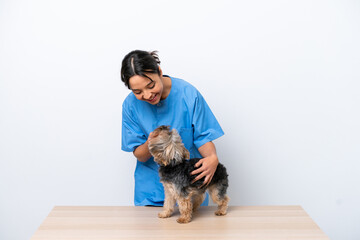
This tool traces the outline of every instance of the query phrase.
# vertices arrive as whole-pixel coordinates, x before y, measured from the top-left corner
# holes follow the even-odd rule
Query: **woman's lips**
[[[157,94],[151,99],[147,101],[151,102],[155,102],[157,100],[158,94]]]

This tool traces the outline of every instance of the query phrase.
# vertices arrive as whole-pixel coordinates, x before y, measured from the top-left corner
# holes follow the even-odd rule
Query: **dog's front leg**
[[[163,209],[163,211],[158,214],[158,217],[161,218],[167,218],[171,216],[174,210],[175,203],[176,203],[173,186],[169,184],[163,183],[164,187],[165,197]]]
[[[166,218],[171,217],[171,216],[174,211],[175,199],[176,198],[170,197],[165,196],[165,199],[163,209],[164,207],[163,211],[158,214],[158,217],[161,218]]]
[[[191,196],[187,196],[189,197],[180,197],[178,200],[179,210],[181,215],[177,220],[178,223],[187,223],[191,221],[192,215],[193,205],[191,200]]]

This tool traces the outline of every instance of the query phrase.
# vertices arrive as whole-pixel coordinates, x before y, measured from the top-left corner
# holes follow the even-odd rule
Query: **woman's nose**
[[[147,100],[150,99],[151,95],[152,94],[148,91],[144,92],[143,98]]]

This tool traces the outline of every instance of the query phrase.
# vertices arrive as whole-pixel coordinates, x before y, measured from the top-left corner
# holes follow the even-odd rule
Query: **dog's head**
[[[149,139],[148,144],[149,150],[151,154],[154,158],[154,161],[163,166],[168,166],[166,165],[172,164],[176,165],[177,163],[181,163],[184,159],[188,159],[190,156],[189,152],[184,146],[182,142],[181,138],[176,129],[170,130],[170,126],[160,126],[153,131],[153,133]]]

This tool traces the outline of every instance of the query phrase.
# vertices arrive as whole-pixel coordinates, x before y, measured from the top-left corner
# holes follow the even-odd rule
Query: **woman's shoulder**
[[[122,105],[124,106],[122,107],[128,107],[135,103],[136,101],[135,102],[136,98],[135,96],[131,91],[126,97],[124,100]]]
[[[137,100],[137,99],[133,93],[131,91],[124,100],[122,104],[122,108],[124,112],[125,111],[133,114],[138,111],[135,109],[141,109],[145,107],[144,104],[145,102]]]
[[[198,90],[190,83],[184,80],[179,78],[171,77],[173,82],[174,89],[176,89],[176,91],[189,97],[191,96],[196,97],[198,93]]]
[[[188,88],[196,89],[192,84],[188,82],[183,79],[174,77],[171,77],[172,80],[175,84],[176,85],[179,87],[183,87]]]

